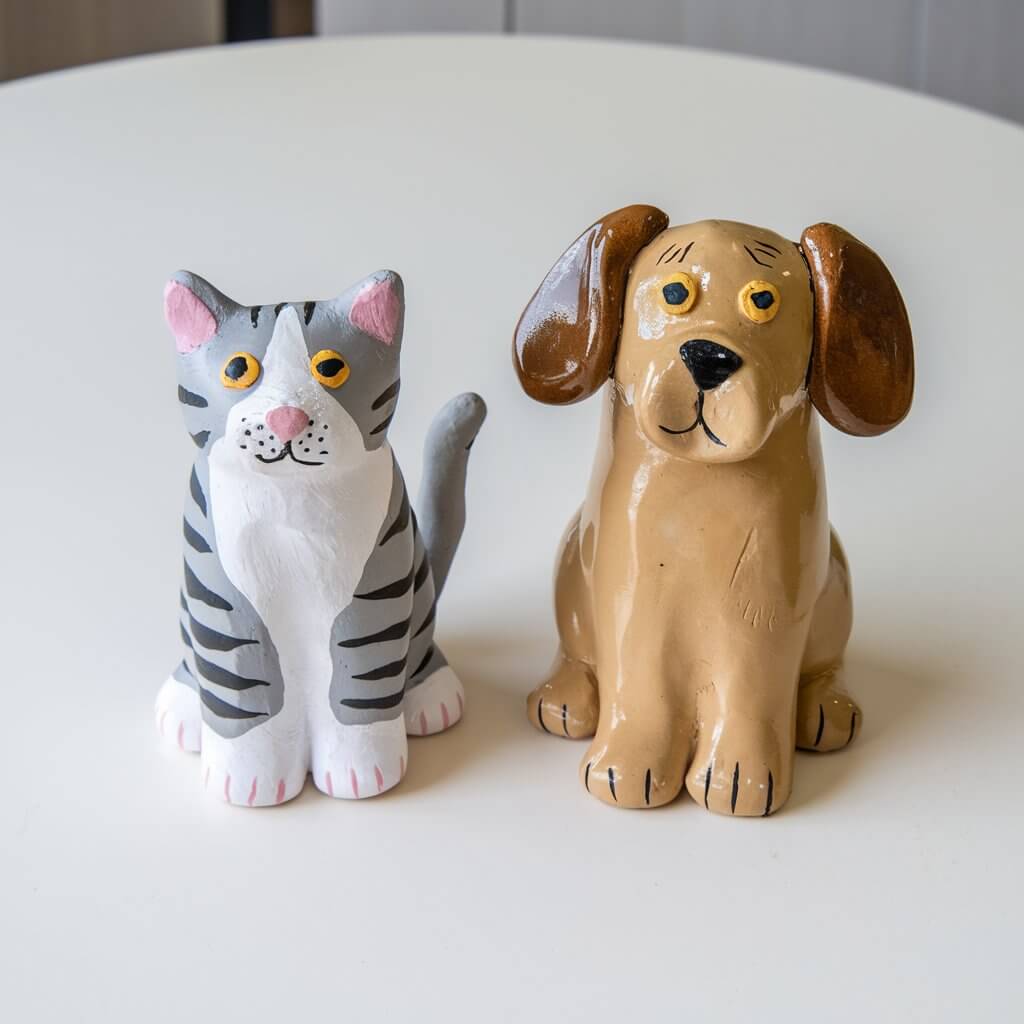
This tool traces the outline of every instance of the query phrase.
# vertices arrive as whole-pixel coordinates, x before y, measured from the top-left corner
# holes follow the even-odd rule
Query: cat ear
[[[182,354],[193,352],[214,337],[220,325],[236,304],[199,276],[186,271],[178,271],[167,284],[164,291],[164,310],[165,318],[175,338],[177,351]]]
[[[363,333],[389,346],[401,341],[404,316],[404,289],[401,277],[393,271],[385,270],[373,274],[354,289],[354,294],[348,305],[347,316],[350,323]]]

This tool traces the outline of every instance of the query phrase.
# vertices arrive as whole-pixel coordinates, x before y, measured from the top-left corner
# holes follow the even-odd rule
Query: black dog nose
[[[694,339],[683,344],[680,348],[680,355],[698,388],[702,391],[707,391],[718,387],[740,368],[743,360],[736,353],[723,346],[708,340]]]

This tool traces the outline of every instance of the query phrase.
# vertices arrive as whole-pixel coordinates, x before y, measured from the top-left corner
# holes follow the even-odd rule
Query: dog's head
[[[650,206],[631,206],[604,217],[582,234],[555,263],[521,317],[515,336],[514,357],[520,381],[531,398],[559,405],[587,398],[610,377],[649,441],[669,454],[706,462],[736,462],[757,452],[780,422],[808,399],[827,420],[845,433],[874,436],[895,426],[908,412],[913,390],[913,353],[909,321],[897,286],[877,254],[840,227],[821,223],[805,230],[799,246],[763,228],[715,219],[669,229],[667,215]]]

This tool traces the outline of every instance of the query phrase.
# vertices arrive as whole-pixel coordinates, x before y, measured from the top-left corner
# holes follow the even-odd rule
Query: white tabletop
[[[813,71],[677,49],[556,40],[437,38],[312,41],[192,52],[55,75],[0,88],[0,356],[3,362],[2,810],[0,814],[0,1015],[11,1021],[351,1020],[999,1020],[1020,1000],[1022,727],[1020,433],[1024,131],[917,95]],[[838,221],[881,252],[903,288],[917,337],[918,397],[910,419],[886,438],[857,440],[824,431],[831,510],[854,569],[857,618],[848,677],[866,712],[862,738],[842,755],[799,756],[793,798],[772,820],[729,820],[709,815],[686,798],[656,813],[615,811],[587,797],[575,776],[584,745],[551,740],[530,728],[523,703],[555,650],[549,585],[558,535],[583,492],[594,444],[597,404],[542,408],[521,394],[508,358],[512,327],[541,276],[572,237],[604,212],[632,202],[654,202],[680,222],[713,215],[764,224],[794,238],[815,220]],[[480,390],[492,411],[470,463],[469,525],[439,614],[440,639],[468,685],[467,719],[450,733],[413,744],[409,777],[392,795],[352,804],[308,792],[283,808],[247,812],[202,796],[198,759],[158,747],[150,711],[156,690],[175,660],[181,495],[192,452],[174,396],[173,349],[160,315],[163,280],[180,265],[196,270],[242,301],[332,295],[381,265],[403,273],[408,298],[403,397],[391,438],[409,478],[418,480],[421,433],[435,409],[458,389]]]

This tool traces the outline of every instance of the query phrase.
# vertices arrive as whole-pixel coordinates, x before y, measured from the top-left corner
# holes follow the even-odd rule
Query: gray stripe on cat
[[[392,421],[394,414],[392,413],[385,418],[382,422],[370,430],[370,435],[375,435],[384,431],[385,431]]]
[[[258,686],[262,687],[270,685],[267,681],[240,676],[212,663],[196,653],[194,657],[197,670],[207,680],[225,688],[238,691],[251,689]]]
[[[411,568],[409,573],[403,578],[372,591],[354,596],[364,600],[380,600],[400,597],[408,591],[413,582],[414,574]]]
[[[190,636],[184,625],[180,623],[180,631],[182,640],[188,648],[192,649],[193,644]]]
[[[267,712],[253,712],[238,708],[222,700],[200,686],[199,691],[202,702],[210,711],[221,718],[236,719],[248,719],[266,717]]]
[[[207,514],[207,503],[196,472],[195,465],[193,467],[190,478],[189,486],[191,495],[196,504],[200,509],[205,517]]]
[[[394,661],[375,669],[362,673],[353,675],[352,678],[356,680],[373,681],[393,677],[404,671],[407,661],[406,657],[402,657],[400,660]]]
[[[396,379],[392,384],[373,401],[371,408],[374,412],[389,401],[397,397],[399,392],[401,383],[400,379]]]
[[[183,531],[186,542],[196,551],[200,553],[211,553],[211,547],[202,535],[190,525],[187,519],[183,519]]]
[[[200,449],[204,448],[210,436],[210,430],[203,430],[190,435],[192,440]]]
[[[338,646],[344,648],[356,648],[371,644],[404,638],[408,630],[411,620],[407,618],[374,634],[352,639],[347,639],[339,642]]]
[[[435,598],[425,619],[412,636],[416,637],[420,636],[434,621],[436,614],[436,598]]]
[[[189,612],[189,626],[196,643],[209,650],[232,651],[239,647],[259,643],[254,639],[238,639],[219,632],[208,627],[198,621]]]
[[[184,565],[185,584],[189,596],[213,608],[231,612],[234,608],[226,600],[207,588],[198,578],[191,569],[186,561]]]
[[[178,399],[182,404],[198,408],[205,408],[209,405],[207,399],[179,385],[177,391]]]
[[[360,710],[383,709],[395,707],[400,704],[404,696],[404,688],[393,694],[377,698],[344,698],[340,703],[347,707]]]

